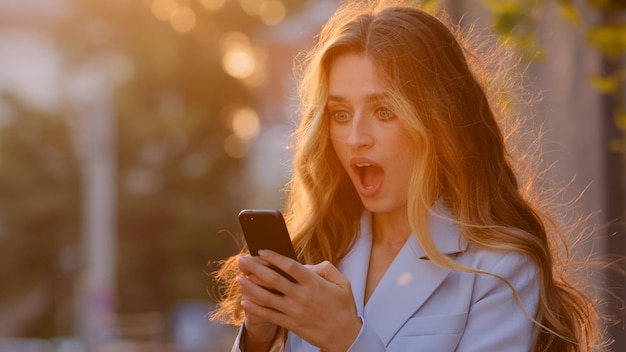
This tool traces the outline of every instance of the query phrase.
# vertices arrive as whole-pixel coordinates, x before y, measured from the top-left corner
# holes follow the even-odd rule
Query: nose
[[[350,129],[347,141],[350,146],[354,148],[364,148],[373,146],[374,140],[372,130],[371,122],[364,113],[355,113],[350,125]]]

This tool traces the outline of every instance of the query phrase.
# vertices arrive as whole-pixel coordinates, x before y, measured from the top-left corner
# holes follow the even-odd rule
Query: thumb
[[[339,286],[344,286],[347,281],[344,275],[334,266],[328,261],[324,261],[320,263],[311,267],[310,270],[315,273],[322,278]]]

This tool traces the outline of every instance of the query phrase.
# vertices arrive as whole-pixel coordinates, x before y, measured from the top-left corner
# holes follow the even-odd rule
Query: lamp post
[[[105,66],[87,64],[85,68],[78,71],[75,80],[71,82],[70,87],[79,108],[80,117],[78,126],[76,143],[80,160],[82,204],[82,240],[81,249],[82,257],[81,276],[78,282],[77,332],[89,352],[114,338],[116,243],[116,223],[115,219],[116,189],[115,124],[112,100],[110,96],[111,86],[107,80],[107,71]]]

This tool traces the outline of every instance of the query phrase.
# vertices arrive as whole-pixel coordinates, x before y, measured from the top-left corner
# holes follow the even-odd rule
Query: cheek
[[[414,142],[405,134],[400,134],[402,135],[397,135],[395,139],[391,139],[395,141],[393,149],[401,151],[397,156],[397,163],[400,168],[401,166],[401,173],[405,179],[411,174],[417,159],[418,149]]]
[[[349,166],[348,167],[349,162],[347,159],[348,152],[347,149],[346,144],[337,139],[332,138],[331,134],[331,140],[332,148],[337,159],[338,163],[337,167],[341,167],[345,171],[347,171]]]
[[[337,156],[341,158],[342,152],[342,151],[345,147],[345,143],[342,142],[342,139],[337,132],[337,130],[333,128],[331,128],[329,133],[330,137],[330,142],[334,151]]]

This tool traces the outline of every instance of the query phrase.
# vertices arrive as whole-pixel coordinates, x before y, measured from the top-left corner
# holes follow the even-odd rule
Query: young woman
[[[487,93],[481,72],[472,62],[475,57],[452,30],[434,16],[410,5],[368,5],[354,1],[345,3],[322,29],[318,42],[308,56],[301,84],[302,118],[295,135],[294,165],[285,216],[300,263],[269,251],[261,251],[259,257],[240,255],[229,259],[217,275],[227,287],[216,318],[242,325],[233,351],[493,351],[590,351],[596,340],[596,314],[591,299],[565,278],[558,256],[559,231],[516,178],[513,159],[506,149],[497,105]],[[277,266],[297,280],[295,284],[270,269],[269,265]],[[285,294],[277,295],[264,288],[273,288]]]

